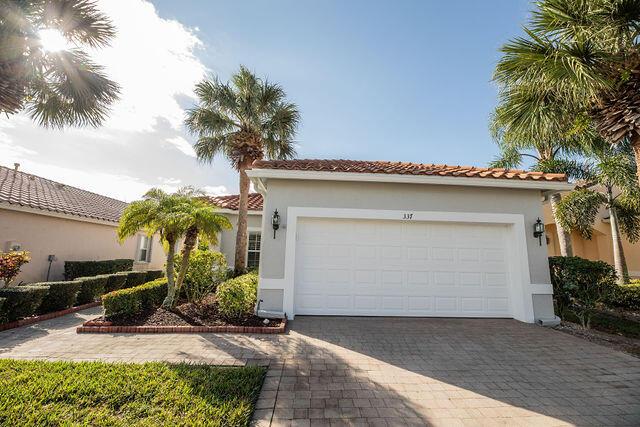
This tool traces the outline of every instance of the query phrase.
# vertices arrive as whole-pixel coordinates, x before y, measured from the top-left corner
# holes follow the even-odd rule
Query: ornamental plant
[[[0,277],[4,282],[5,286],[9,287],[11,283],[20,272],[22,266],[30,261],[30,253],[26,251],[13,251],[11,252],[6,252],[0,253]]]

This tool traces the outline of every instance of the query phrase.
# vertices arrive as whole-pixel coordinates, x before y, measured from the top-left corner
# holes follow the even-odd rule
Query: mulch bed
[[[165,333],[185,332],[183,333],[222,332],[251,333],[285,333],[286,319],[269,319],[267,324],[264,319],[254,315],[250,315],[230,321],[226,320],[219,314],[214,299],[205,299],[201,304],[185,303],[178,305],[173,311],[160,308],[131,317],[119,317],[106,319],[102,316],[84,323],[81,327],[77,328],[77,332],[106,332]]]
[[[580,325],[570,322],[562,321],[560,325],[553,327],[553,329],[581,338],[594,343],[598,344],[639,357],[640,357],[640,339],[627,337],[620,335],[608,333],[592,329],[583,329]]]

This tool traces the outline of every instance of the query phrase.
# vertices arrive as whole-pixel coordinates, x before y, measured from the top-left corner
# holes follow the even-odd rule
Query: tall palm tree
[[[300,117],[297,105],[286,101],[286,95],[281,86],[257,77],[245,67],[241,66],[239,72],[233,75],[229,83],[223,83],[216,78],[202,81],[196,85],[195,92],[199,100],[198,105],[187,113],[186,125],[192,133],[198,136],[198,140],[194,147],[197,156],[200,161],[211,163],[216,155],[221,154],[226,157],[239,172],[239,187],[240,193],[234,267],[236,273],[244,272],[246,268],[247,224],[248,198],[250,182],[246,172],[254,161],[267,157],[271,159],[282,159],[291,158],[295,155],[294,138]]]
[[[188,264],[191,253],[197,243],[199,238],[205,239],[209,244],[217,244],[218,233],[225,229],[229,229],[233,226],[225,216],[216,213],[216,208],[200,197],[205,195],[188,187],[185,193],[188,198],[187,202],[181,205],[180,209],[182,218],[180,219],[181,226],[184,230],[185,236],[181,251],[181,263],[177,280],[173,293],[169,293],[168,297],[170,301],[171,306],[175,305],[176,300],[175,296],[180,294],[183,282],[188,269]]]
[[[580,140],[572,131],[573,125],[571,116],[560,108],[562,104],[557,102],[552,93],[547,93],[542,96],[540,91],[531,91],[525,86],[514,85],[503,88],[500,93],[500,103],[496,109],[490,126],[493,136],[500,148],[500,155],[490,163],[491,167],[510,169],[522,167],[525,158],[534,163],[530,169],[551,173],[563,173],[574,179],[582,177],[582,165],[572,157],[581,150]],[[573,256],[572,242],[569,232],[565,230],[557,219],[557,205],[561,199],[560,193],[550,194],[549,200],[556,227],[561,256]]]
[[[578,230],[585,238],[591,239],[593,227],[599,210],[604,207],[609,213],[614,259],[614,264],[620,284],[626,283],[629,277],[622,242],[622,234],[632,243],[640,240],[640,188],[635,177],[636,166],[630,142],[623,142],[613,147],[606,143],[602,143],[591,147],[590,153],[592,160],[591,168],[585,175],[585,179],[577,190],[564,197],[557,207],[558,220],[565,228]]]
[[[640,183],[640,75],[640,56],[638,50],[638,37],[640,33],[640,0],[542,0],[537,3],[525,36],[513,39],[502,48],[503,56],[496,69],[495,78],[502,86],[525,85],[532,90],[553,91],[559,101],[577,111],[576,122],[592,119],[603,137],[615,144],[629,141],[635,154],[637,179]]]
[[[3,0],[0,4],[0,113],[11,114],[26,110],[33,119],[43,126],[60,127],[68,125],[78,126],[87,125],[98,126],[104,121],[110,105],[118,98],[119,86],[107,78],[101,66],[94,63],[83,48],[96,48],[106,46],[115,35],[115,29],[110,20],[99,11],[93,0]],[[58,37],[72,47],[58,50],[46,50],[46,35]]]

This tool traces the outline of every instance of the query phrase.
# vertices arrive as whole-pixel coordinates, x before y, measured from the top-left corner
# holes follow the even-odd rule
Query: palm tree
[[[558,220],[565,228],[578,230],[584,237],[590,239],[592,235],[593,226],[599,210],[604,207],[609,213],[614,259],[614,265],[620,285],[626,283],[629,278],[622,242],[621,235],[625,235],[628,240],[633,243],[640,239],[640,189],[635,176],[636,167],[630,141],[623,142],[614,147],[602,142],[590,148],[590,155],[593,160],[590,169],[585,175],[585,179],[578,189],[563,198],[557,207]]]
[[[640,75],[640,56],[638,52],[638,39],[640,28],[640,0],[541,0],[534,11],[525,37],[519,37],[509,42],[502,48],[503,56],[496,69],[495,80],[503,86],[524,85],[532,91],[554,92],[557,100],[576,112],[575,120],[577,125],[586,120],[593,120],[601,135],[610,142],[616,144],[629,141],[635,154],[637,179],[640,183]]]
[[[510,169],[521,168],[526,158],[534,163],[530,169],[551,173],[563,173],[574,179],[582,177],[582,168],[579,162],[571,158],[581,150],[580,140],[571,131],[573,126],[571,119],[551,93],[547,93],[540,99],[540,91],[533,92],[522,86],[507,86],[500,91],[500,103],[492,117],[491,131],[500,148],[500,155],[490,163],[490,167]],[[563,228],[557,219],[557,205],[561,199],[560,192],[550,194],[549,200],[555,223],[562,256],[573,256],[572,242],[569,232]]]
[[[185,236],[181,252],[181,263],[177,280],[175,285],[174,292],[168,292],[169,304],[173,307],[176,301],[175,296],[180,294],[183,282],[188,269],[188,264],[191,253],[197,243],[199,238],[206,240],[209,244],[216,244],[218,233],[225,229],[229,229],[233,227],[225,216],[216,213],[216,209],[210,202],[206,201],[201,198],[204,194],[187,187],[185,194],[188,198],[187,202],[181,205],[180,209],[182,218],[180,219],[181,226],[185,231]]]
[[[107,78],[101,67],[93,62],[82,47],[96,48],[106,46],[116,33],[114,27],[108,18],[98,10],[94,1],[86,0],[3,0],[0,4],[0,113],[13,114],[25,109],[33,119],[41,125],[54,127],[91,125],[98,126],[104,121],[110,105],[118,98],[119,86]],[[67,43],[73,47],[54,50],[46,50],[47,35]]]
[[[223,83],[216,78],[202,81],[196,85],[195,92],[199,100],[198,105],[187,113],[186,125],[191,132],[198,136],[198,140],[194,147],[197,156],[200,161],[211,163],[216,155],[221,154],[226,157],[239,172],[239,188],[240,192],[234,268],[237,274],[246,271],[247,223],[248,198],[250,182],[246,172],[255,160],[261,159],[265,156],[271,159],[286,159],[295,156],[294,137],[301,116],[296,105],[286,101],[286,94],[280,86],[257,77],[246,68],[242,66],[238,72],[232,76],[230,83]]]

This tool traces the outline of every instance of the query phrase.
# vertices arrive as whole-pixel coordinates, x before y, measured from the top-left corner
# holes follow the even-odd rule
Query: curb
[[[101,301],[97,301],[95,302],[89,303],[54,312],[44,314],[19,320],[4,324],[0,324],[0,331],[3,331],[16,328],[18,327],[31,325],[39,322],[59,317],[86,309],[96,307],[102,305]]]
[[[87,321],[83,325],[76,328],[76,333],[135,333],[148,334],[171,333],[240,333],[263,334],[283,334],[286,330],[286,319],[283,319],[279,326],[273,327],[226,326],[117,326],[111,325],[109,321],[101,322],[97,322],[94,320]]]

